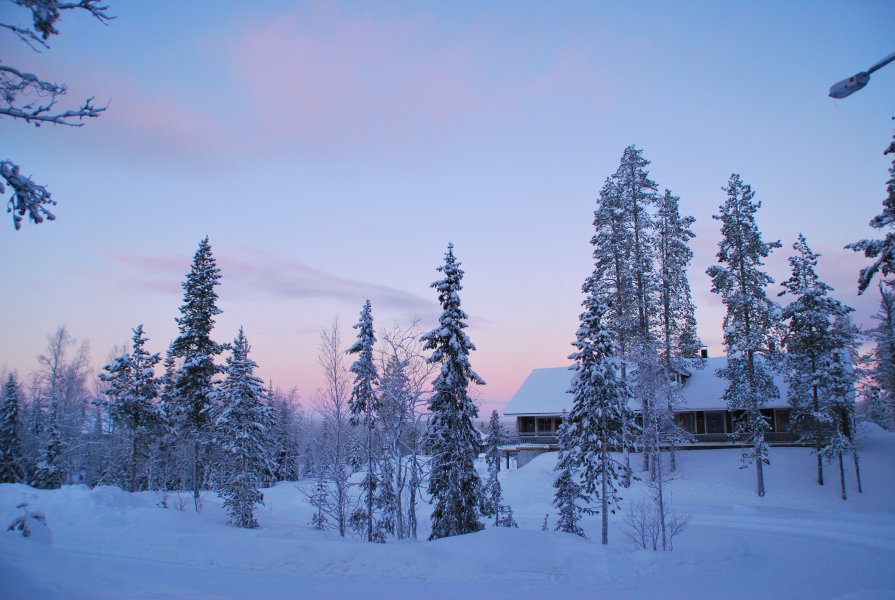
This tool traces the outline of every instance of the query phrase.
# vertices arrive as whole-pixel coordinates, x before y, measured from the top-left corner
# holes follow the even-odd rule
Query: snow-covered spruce
[[[515,526],[512,516],[512,511],[509,505],[505,505],[501,485],[499,479],[501,452],[501,447],[508,443],[508,437],[499,419],[498,411],[493,410],[490,418],[485,441],[484,451],[488,474],[488,477],[484,485],[484,501],[482,507],[482,516],[494,517],[494,526]]]
[[[18,483],[24,481],[24,472],[22,468],[20,410],[19,391],[17,382],[13,374],[9,373],[3,387],[2,396],[0,400],[0,483]]]
[[[206,236],[200,243],[193,259],[190,271],[182,285],[184,292],[183,301],[177,321],[179,334],[171,344],[171,355],[183,361],[176,377],[172,402],[174,410],[173,418],[180,442],[188,446],[185,450],[190,456],[189,471],[185,479],[191,482],[196,510],[201,509],[200,492],[205,482],[206,456],[212,439],[211,430],[211,399],[215,386],[213,378],[222,370],[214,361],[226,346],[213,342],[210,336],[214,325],[214,317],[222,312],[216,306],[217,297],[215,290],[221,276],[212,253],[209,241]]]
[[[873,345],[869,370],[870,380],[863,393],[868,400],[868,417],[889,431],[895,429],[895,289],[887,289],[881,282],[879,286],[880,298],[879,312],[873,316],[877,323],[868,333]]]
[[[153,440],[162,433],[162,419],[155,402],[160,384],[153,371],[160,360],[159,354],[149,354],[145,348],[146,339],[142,324],[133,329],[132,351],[116,358],[112,363],[105,365],[98,378],[106,384],[107,410],[114,423],[126,438],[124,463],[127,465],[125,487],[132,492],[145,489],[149,486],[148,475],[142,467],[149,458]]]
[[[730,410],[740,412],[734,427],[749,445],[742,453],[743,467],[755,464],[758,496],[765,495],[763,468],[769,461],[765,434],[770,425],[760,411],[768,401],[780,397],[771,375],[772,363],[776,360],[779,334],[779,306],[767,297],[766,287],[775,280],[760,268],[772,250],[781,246],[780,242],[765,243],[753,217],[761,205],[748,184],[744,184],[738,174],[732,174],[726,188],[727,198],[720,208],[720,214],[712,217],[722,222],[722,237],[717,255],[718,263],[706,269],[712,280],[712,291],[720,295],[726,308],[724,320],[724,344],[728,358],[726,367],[717,373],[729,382],[723,396]]]
[[[433,384],[433,393],[428,405],[431,414],[429,438],[431,457],[428,491],[433,503],[430,540],[478,531],[484,526],[479,519],[479,509],[483,502],[481,483],[474,465],[482,444],[472,423],[479,413],[468,393],[469,382],[479,385],[486,383],[471,369],[468,354],[476,348],[465,333],[467,315],[461,307],[459,294],[463,272],[453,253],[453,244],[449,244],[444,264],[437,269],[444,274],[444,278],[431,284],[438,292],[439,302],[443,310],[437,327],[423,336],[424,349],[433,351],[428,362],[442,366],[440,372]]]
[[[599,500],[601,517],[601,543],[608,544],[608,513],[615,510],[618,503],[617,487],[620,466],[610,452],[624,448],[629,438],[625,433],[626,424],[632,423],[633,417],[627,404],[632,392],[619,375],[620,361],[614,353],[610,334],[603,322],[608,309],[598,299],[597,289],[593,288],[583,302],[584,310],[580,316],[580,325],[576,333],[576,339],[572,344],[576,350],[568,358],[576,363],[570,368],[575,371],[570,392],[574,395],[573,406],[568,419],[567,444],[569,465],[580,472],[586,497]]]
[[[558,515],[555,530],[586,537],[583,529],[580,524],[582,517],[593,514],[597,512],[588,506],[588,497],[585,493],[578,474],[571,463],[568,418],[564,412],[562,422],[557,432],[560,449],[554,471],[558,473],[553,485],[554,489],[553,505],[557,510]],[[547,514],[541,529],[547,530]]]
[[[866,239],[847,245],[846,248],[863,253],[865,257],[875,259],[871,265],[861,270],[858,282],[859,293],[863,293],[870,284],[874,276],[879,274],[889,288],[895,287],[895,142],[894,140],[883,154],[893,154],[893,163],[889,170],[890,177],[886,184],[887,197],[883,200],[882,212],[870,220],[870,226],[885,232],[885,238],[872,240]]]
[[[260,490],[265,476],[273,467],[268,446],[268,433],[272,423],[272,414],[267,402],[269,394],[261,379],[253,374],[257,364],[249,357],[250,347],[241,327],[231,347],[231,356],[227,357],[225,370],[226,376],[215,395],[220,405],[214,424],[215,445],[221,450],[220,479],[217,490],[230,517],[230,523],[240,527],[253,528],[259,526],[253,514],[255,505],[263,503],[263,495]]]
[[[378,482],[375,466],[377,462],[374,457],[374,432],[376,415],[380,407],[378,395],[375,389],[379,382],[378,374],[373,358],[373,350],[376,342],[370,301],[366,300],[360,314],[359,321],[353,326],[358,332],[356,342],[347,350],[347,354],[357,354],[357,358],[349,370],[355,377],[350,399],[349,408],[352,415],[352,422],[355,426],[362,421],[365,430],[364,449],[364,459],[366,466],[366,472],[362,486],[364,497],[365,512],[362,516],[367,541],[374,541],[374,496]]]

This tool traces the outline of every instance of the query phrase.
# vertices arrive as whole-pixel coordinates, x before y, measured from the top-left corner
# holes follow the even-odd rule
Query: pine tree
[[[201,241],[193,259],[191,269],[182,285],[184,291],[183,302],[177,322],[180,335],[171,343],[171,355],[183,360],[175,382],[176,420],[180,437],[192,446],[192,484],[195,508],[201,510],[200,493],[205,477],[205,455],[211,436],[211,399],[214,388],[214,376],[222,371],[213,360],[225,347],[211,340],[210,336],[214,323],[214,316],[222,312],[216,307],[217,295],[214,288],[219,284],[220,272],[213,256],[207,236]]]
[[[359,321],[353,327],[358,330],[357,341],[347,350],[347,354],[357,354],[359,358],[351,365],[350,370],[355,376],[349,407],[354,425],[359,422],[359,415],[363,415],[363,423],[366,430],[365,453],[367,470],[363,487],[365,496],[366,514],[364,515],[367,541],[373,541],[374,519],[373,511],[375,490],[377,483],[374,465],[373,433],[375,426],[375,418],[380,406],[379,400],[375,388],[378,384],[378,374],[373,359],[373,349],[376,342],[370,303],[367,299],[361,311]]]
[[[735,430],[744,436],[749,446],[742,454],[743,465],[756,464],[757,492],[760,497],[765,495],[763,466],[769,463],[765,433],[770,426],[760,411],[767,402],[780,396],[773,381],[769,363],[775,356],[779,307],[767,297],[766,288],[774,279],[760,269],[772,250],[781,246],[780,242],[764,243],[754,217],[762,202],[753,200],[754,194],[750,186],[743,183],[738,174],[732,174],[725,191],[728,199],[720,206],[720,214],[712,217],[722,222],[722,238],[717,255],[719,265],[710,266],[707,271],[712,280],[712,292],[720,294],[727,310],[724,320],[724,343],[727,354],[727,366],[716,373],[729,381],[724,396],[730,410],[737,411]]]
[[[468,394],[469,382],[481,385],[485,383],[471,368],[468,356],[475,348],[465,332],[467,315],[461,307],[459,294],[463,272],[453,253],[453,244],[449,244],[444,263],[438,270],[444,274],[444,278],[431,284],[437,290],[440,304],[443,310],[437,327],[422,337],[425,350],[434,350],[428,362],[441,365],[440,373],[433,383],[433,393],[429,402],[431,417],[429,442],[432,454],[428,490],[433,502],[431,540],[478,531],[484,528],[477,513],[483,499],[481,484],[474,465],[482,445],[473,424],[479,412]]]
[[[557,431],[560,450],[554,471],[558,473],[553,485],[555,489],[553,503],[558,512],[558,519],[554,530],[575,534],[587,538],[580,523],[584,515],[590,515],[596,512],[587,505],[588,498],[571,461],[569,433],[566,414],[563,414],[563,423]],[[547,530],[547,515],[545,519],[542,529]]]
[[[133,492],[143,487],[138,485],[138,473],[140,463],[149,457],[151,440],[161,432],[161,416],[154,402],[158,395],[159,381],[155,376],[154,369],[160,360],[159,354],[149,354],[144,348],[146,341],[141,323],[133,331],[132,352],[123,354],[104,367],[105,372],[99,375],[100,380],[109,384],[105,394],[110,398],[109,414],[116,426],[124,430],[129,440],[129,455],[127,459],[127,481],[128,491]]]
[[[859,293],[863,293],[870,284],[874,276],[879,273],[889,288],[895,287],[895,157],[889,170],[890,178],[886,184],[887,195],[883,202],[882,212],[873,218],[869,223],[871,227],[885,231],[885,238],[881,240],[863,240],[847,245],[846,248],[859,252],[863,252],[865,257],[875,259],[871,265],[861,270],[858,282]],[[895,154],[895,141],[893,141],[883,154]]]
[[[821,280],[816,272],[818,255],[811,251],[801,233],[793,246],[796,254],[789,258],[792,274],[788,280],[782,283],[783,291],[778,295],[791,294],[794,300],[782,310],[782,318],[788,325],[785,339],[788,392],[788,401],[793,408],[794,422],[808,433],[803,439],[813,445],[817,458],[817,484],[824,485],[822,451],[835,427],[837,419],[831,399],[824,393],[829,384],[831,361],[835,358],[833,353],[841,349],[842,344],[833,331],[834,322],[852,310],[828,295],[832,288]]]
[[[18,385],[12,373],[10,373],[4,386],[2,400],[0,404],[0,483],[19,483],[24,481],[24,472],[22,467],[20,410]]]
[[[895,429],[895,289],[887,289],[881,282],[878,287],[880,292],[880,310],[873,318],[878,322],[869,332],[870,339],[873,343],[871,354],[871,365],[869,372],[872,383],[869,397],[871,404],[873,420],[887,429]]]
[[[217,490],[230,517],[230,523],[239,527],[254,528],[259,525],[253,514],[255,505],[263,503],[263,495],[260,489],[265,476],[273,467],[267,444],[269,429],[272,423],[272,416],[267,402],[269,393],[260,378],[253,374],[257,364],[249,357],[250,347],[241,327],[231,347],[231,356],[227,358],[225,370],[226,376],[216,394],[222,405],[215,421],[216,444],[223,452],[223,475]]]
[[[857,377],[853,366],[858,354],[858,330],[851,321],[847,311],[836,316],[831,328],[831,336],[835,342],[827,360],[827,372],[825,377],[823,394],[827,399],[833,419],[833,428],[832,435],[828,437],[822,451],[829,461],[837,460],[840,478],[840,492],[842,500],[847,500],[845,480],[844,456],[851,454],[853,458],[858,492],[862,492],[859,461],[855,436],[855,385]]]
[[[599,500],[602,520],[601,543],[608,544],[608,513],[618,506],[617,484],[619,480],[618,464],[610,453],[612,449],[622,449],[627,442],[624,430],[632,418],[627,403],[632,396],[629,388],[619,374],[620,362],[614,353],[610,335],[603,321],[608,309],[600,301],[595,286],[583,301],[584,311],[580,316],[580,324],[573,347],[577,350],[568,357],[576,363],[570,368],[575,372],[569,393],[574,394],[573,407],[568,420],[568,458],[570,466],[580,471],[586,496]]]

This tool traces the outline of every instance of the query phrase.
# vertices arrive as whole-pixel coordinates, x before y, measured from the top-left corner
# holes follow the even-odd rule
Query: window
[[[518,417],[517,425],[519,433],[535,433],[535,417]]]
[[[713,411],[705,413],[706,433],[713,434],[725,433],[725,418],[724,411]]]

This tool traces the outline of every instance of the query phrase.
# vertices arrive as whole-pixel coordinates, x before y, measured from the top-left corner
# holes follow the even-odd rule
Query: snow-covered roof
[[[573,372],[566,367],[534,369],[507,405],[503,413],[508,416],[523,415],[560,415],[563,410],[570,411],[572,406],[572,395],[566,392],[571,386]],[[725,410],[727,405],[722,397],[728,382],[716,375],[716,371],[726,366],[727,357],[715,357],[704,360],[705,366],[701,369],[692,366],[687,369],[691,374],[685,381],[682,391],[683,401],[680,410]],[[774,381],[780,393],[780,397],[767,403],[766,408],[787,408],[787,387],[782,374],[774,374]],[[633,401],[630,407],[635,410],[639,409],[639,402]]]

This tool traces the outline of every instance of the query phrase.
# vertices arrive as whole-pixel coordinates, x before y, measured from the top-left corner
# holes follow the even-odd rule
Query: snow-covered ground
[[[609,547],[599,545],[598,517],[588,517],[584,524],[590,539],[540,529],[545,513],[551,513],[554,454],[542,455],[521,469],[501,472],[505,495],[514,510],[519,529],[489,528],[480,533],[435,541],[410,541],[373,544],[309,528],[311,509],[296,484],[282,484],[265,491],[266,505],[257,512],[261,529],[243,530],[228,526],[218,497],[207,494],[203,512],[196,514],[186,496],[184,510],[160,508],[156,493],[129,494],[116,488],[71,486],[55,491],[40,491],[19,485],[0,485],[0,524],[7,525],[22,511],[15,506],[23,501],[46,515],[49,536],[27,538],[0,532],[0,599],[75,598],[465,598],[812,598],[895,598],[895,435],[868,428],[860,444],[864,493],[856,494],[852,468],[848,470],[849,500],[839,500],[838,470],[828,465],[826,487],[814,484],[814,460],[806,448],[773,448],[766,473],[767,497],[755,497],[753,468],[740,470],[738,450],[694,451],[679,454],[681,477],[669,485],[676,512],[690,514],[691,522],[668,554],[635,549],[623,539],[624,511],[612,516]],[[625,495],[624,506],[646,492],[637,482]],[[421,540],[427,535],[428,518],[422,518]]]

